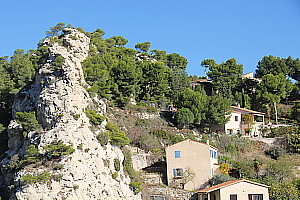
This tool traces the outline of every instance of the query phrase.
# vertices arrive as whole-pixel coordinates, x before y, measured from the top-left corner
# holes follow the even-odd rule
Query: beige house
[[[201,200],[269,200],[268,186],[263,184],[258,183],[242,179],[240,180],[234,180],[230,181],[217,185],[198,191],[198,199]]]
[[[200,189],[198,188],[203,188],[204,183],[208,181],[214,175],[215,171],[218,167],[217,162],[217,148],[205,143],[198,142],[188,139],[167,147],[166,148],[167,172],[167,180],[169,186],[181,187],[181,188],[194,191]]]
[[[262,132],[261,130],[264,125],[264,113],[262,113],[257,111],[249,110],[251,109],[240,108],[236,106],[231,106],[231,114],[227,116],[229,117],[229,121],[224,125],[213,125],[211,129],[212,132],[217,132],[221,131],[226,133],[227,134],[238,134],[240,133],[247,136],[261,136]],[[254,120],[255,121],[251,124],[246,124],[242,119],[243,114],[249,114],[253,116]]]

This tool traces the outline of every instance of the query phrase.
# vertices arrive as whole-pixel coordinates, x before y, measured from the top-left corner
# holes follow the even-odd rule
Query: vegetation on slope
[[[96,94],[100,97],[109,100],[110,105],[125,109],[130,113],[139,112],[157,113],[157,109],[165,110],[170,105],[175,105],[178,109],[177,116],[164,116],[166,121],[159,119],[142,120],[123,113],[114,113],[114,115],[121,115],[122,119],[118,117],[112,118],[106,127],[107,131],[98,135],[98,141],[105,146],[109,140],[114,144],[122,146],[129,144],[138,146],[148,151],[156,152],[163,157],[164,145],[175,143],[187,138],[198,140],[197,135],[193,134],[191,130],[179,130],[173,127],[193,129],[195,132],[209,130],[212,124],[224,124],[228,119],[224,116],[232,105],[238,104],[244,107],[267,113],[267,121],[277,122],[281,117],[299,124],[299,102],[293,102],[288,100],[297,100],[297,93],[299,89],[300,63],[299,58],[282,58],[269,55],[262,58],[258,63],[255,76],[262,80],[244,79],[239,77],[243,72],[243,65],[239,63],[233,58],[218,64],[212,59],[207,59],[201,62],[201,66],[207,68],[207,77],[213,81],[209,87],[190,87],[187,82],[201,78],[194,76],[189,78],[186,72],[187,59],[176,53],[168,53],[162,50],[151,49],[151,42],[144,42],[136,44],[134,49],[126,47],[128,40],[119,35],[104,39],[105,31],[98,29],[91,33],[78,29],[91,38],[89,57],[82,63],[86,82],[92,86],[86,90],[92,95]],[[251,142],[244,138],[223,136],[209,138],[220,150],[221,154],[220,161],[231,164],[233,168],[240,169],[244,177],[253,180],[271,185],[272,199],[280,199],[281,194],[289,195],[287,191],[299,192],[299,181],[294,174],[299,157],[299,131],[297,127],[292,129],[273,129],[268,135],[272,137],[282,137],[285,143],[270,149],[261,149],[263,144]],[[0,58],[0,141],[0,152],[2,156],[7,147],[7,133],[6,128],[10,119],[12,101],[16,94],[22,95],[22,89],[32,81],[38,66],[46,62],[49,47],[40,42],[36,50],[25,51],[18,48],[12,56],[5,56]],[[35,119],[33,111],[28,113],[17,113],[16,118],[23,126],[25,138],[27,132],[39,129],[39,125]],[[46,31],[46,37],[50,39],[50,47],[55,41],[63,45],[59,37],[64,27],[72,27],[68,24],[60,23]],[[30,146],[24,160],[28,163],[38,162],[41,158],[34,146]],[[87,115],[95,127],[101,124],[106,118],[92,111],[87,111]],[[56,157],[64,154],[58,154],[50,145],[48,157]],[[57,71],[64,61],[60,56],[54,62]],[[132,187],[139,191],[139,183],[131,183]],[[208,136],[202,135],[202,141],[206,140]],[[12,158],[12,161],[19,161],[19,158]],[[254,149],[250,153],[245,150]],[[289,79],[295,79],[293,84]],[[131,168],[127,167],[130,175]],[[30,181],[32,177],[25,177]],[[64,145],[57,142],[58,146]]]

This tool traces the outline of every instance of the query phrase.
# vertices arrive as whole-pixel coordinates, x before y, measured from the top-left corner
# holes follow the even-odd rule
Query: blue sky
[[[1,8],[0,17],[1,21],[0,46],[0,56],[12,56],[14,49],[35,49],[38,41],[45,36],[45,31],[60,22],[69,23],[76,27],[80,27],[87,31],[92,32],[98,27],[106,32],[105,38],[116,36],[122,36],[128,40],[127,47],[134,48],[134,44],[149,41],[152,49],[164,50],[168,53],[178,53],[188,59],[189,63],[187,69],[188,74],[202,76],[205,71],[199,66],[202,60],[210,58],[215,60],[219,63],[234,57],[239,63],[244,65],[244,73],[254,71],[257,63],[263,56],[270,55],[282,57],[292,56],[294,58],[300,57],[300,0],[253,0],[249,1],[243,0],[190,0],[182,1],[176,0],[155,0],[149,1],[115,0],[108,1],[94,0],[83,1],[77,0],[61,0],[43,1],[31,0],[21,1],[11,0],[1,2]]]

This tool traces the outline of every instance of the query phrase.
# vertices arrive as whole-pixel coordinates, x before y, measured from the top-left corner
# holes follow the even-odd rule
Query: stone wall
[[[165,196],[165,200],[197,200],[197,193],[180,189],[173,188],[160,186],[150,186],[146,188],[145,188],[142,193],[142,199],[145,200],[152,200],[151,197],[151,195],[161,195]]]

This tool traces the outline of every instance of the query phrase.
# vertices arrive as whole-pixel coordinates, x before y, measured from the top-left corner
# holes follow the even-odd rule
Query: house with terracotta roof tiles
[[[264,125],[264,113],[244,108],[242,108],[235,106],[231,106],[231,113],[226,117],[229,117],[229,121],[224,125],[213,125],[211,129],[212,132],[223,132],[227,134],[240,134],[248,136],[261,136],[262,132],[263,131],[261,131]],[[252,124],[248,124],[243,121],[243,116],[244,114],[248,114],[252,115],[254,120]]]
[[[218,167],[217,161],[217,155],[218,149],[206,143],[197,142],[192,140],[187,139],[178,143],[166,147],[167,174],[167,181],[169,186],[178,187],[188,190],[195,191],[199,189],[204,187],[205,183],[213,176],[215,172]]]
[[[223,183],[198,191],[198,199],[201,200],[269,200],[269,195],[268,190],[269,186],[262,184],[243,179],[239,179],[241,180],[234,180]]]

